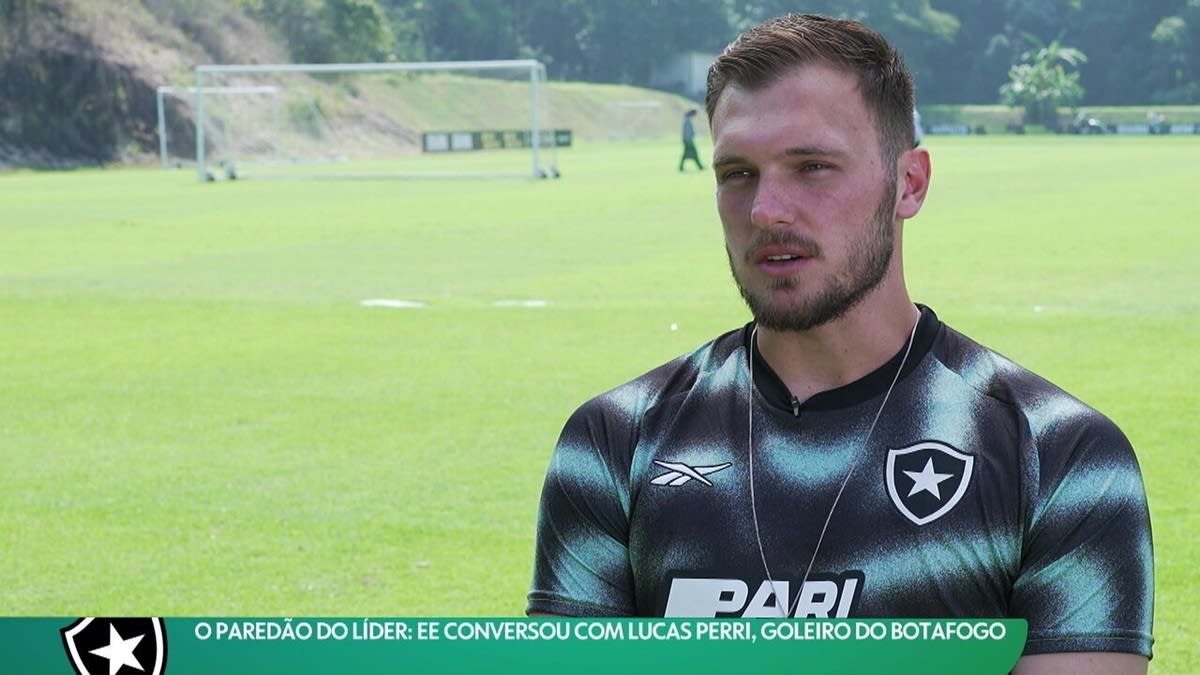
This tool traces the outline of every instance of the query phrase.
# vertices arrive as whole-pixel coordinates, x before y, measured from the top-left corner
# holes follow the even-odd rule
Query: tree
[[[387,59],[391,54],[394,41],[386,16],[375,0],[239,0],[249,13],[275,29],[285,42],[292,57],[297,62],[327,63],[336,62],[369,62]]]
[[[477,0],[439,0],[431,2],[415,3],[420,22],[426,57],[433,60],[476,60],[517,58],[520,53],[521,41],[516,29],[514,8],[510,2],[481,2]]]
[[[318,15],[331,37],[327,50],[326,57],[329,62],[368,62],[385,60],[392,55],[392,49],[395,41],[384,13],[374,0],[325,0]]]
[[[949,88],[946,73],[938,73],[938,64],[946,62],[945,49],[954,42],[962,23],[953,13],[933,7],[932,0],[810,0],[799,4],[792,0],[761,0],[753,3],[736,3],[733,24],[740,28],[744,28],[774,16],[790,12],[815,13],[860,21],[883,35],[900,53],[913,76],[918,92],[931,92],[934,97]]]
[[[1157,103],[1183,104],[1200,102],[1200,85],[1194,76],[1200,64],[1200,41],[1193,36],[1195,28],[1200,26],[1200,0],[1190,0],[1181,10],[1182,15],[1163,17],[1150,35],[1153,45],[1150,75],[1158,86],[1153,97]]]
[[[514,4],[517,24],[523,40],[521,56],[537,59],[546,65],[550,77],[557,79],[583,79],[586,67],[587,57],[585,52],[590,28],[593,22],[593,12],[590,4],[584,0],[522,0]]]
[[[1162,17],[1169,15],[1182,0],[1140,0],[1136,3],[1125,0],[1087,0],[1082,11],[1068,15],[1062,25],[1036,34],[1055,37],[1081,50],[1089,56],[1088,64],[1081,71],[1081,84],[1086,91],[1086,104],[1091,105],[1119,105],[1142,104],[1150,102],[1154,91],[1164,85],[1164,81],[1157,77],[1152,61],[1155,54],[1155,45],[1150,36]]]
[[[1020,62],[1009,70],[1009,81],[1000,88],[1001,101],[1005,104],[1024,108],[1026,124],[1041,124],[1057,129],[1059,106],[1073,106],[1083,99],[1084,92],[1077,67],[1088,59],[1080,50],[1062,45],[1056,39],[1043,47],[1025,52]]]
[[[587,60],[584,76],[594,80],[634,84],[648,83],[655,66],[674,55],[686,51],[718,51],[732,38],[727,9],[721,0],[608,0],[594,3],[591,26],[583,33],[584,53]]]

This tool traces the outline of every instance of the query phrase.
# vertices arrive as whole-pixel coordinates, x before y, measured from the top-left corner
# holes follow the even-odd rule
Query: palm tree
[[[1063,106],[1074,106],[1082,100],[1084,89],[1079,83],[1080,75],[1077,67],[1088,60],[1079,49],[1064,46],[1056,39],[1045,45],[1021,54],[1020,62],[1009,69],[1009,81],[1000,88],[1001,101],[1005,104],[1025,108],[1025,122],[1029,124],[1042,124],[1055,130],[1058,126],[1058,107]]]

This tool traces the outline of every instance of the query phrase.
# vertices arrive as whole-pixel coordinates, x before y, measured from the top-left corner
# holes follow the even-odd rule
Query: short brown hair
[[[810,14],[788,14],[767,21],[744,32],[725,48],[709,69],[707,77],[706,110],[710,123],[718,100],[727,85],[732,84],[749,89],[758,89],[769,85],[793,69],[808,64],[823,63],[854,73],[868,111],[874,116],[881,153],[892,164],[901,153],[914,146],[914,95],[911,77],[898,52],[880,35],[858,22]]]

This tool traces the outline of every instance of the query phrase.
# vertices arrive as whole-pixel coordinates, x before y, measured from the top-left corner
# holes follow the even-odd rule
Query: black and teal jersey
[[[752,347],[751,325],[727,334],[583,405],[566,423],[545,480],[540,508],[534,577],[526,611],[574,616],[690,616],[902,618],[1023,618],[1029,622],[1026,654],[1072,651],[1117,651],[1150,655],[1153,594],[1151,532],[1142,478],[1130,442],[1110,420],[1045,380],[945,326],[925,307],[908,358],[901,354],[860,380],[795,405],[783,385]],[[902,362],[904,367],[869,439],[866,434]],[[843,481],[845,486],[819,548],[816,543]],[[748,353],[755,359],[753,388]],[[751,462],[755,510],[751,508]]]

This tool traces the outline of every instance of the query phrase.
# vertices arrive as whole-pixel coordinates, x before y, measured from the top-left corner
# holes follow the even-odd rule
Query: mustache
[[[806,256],[816,258],[821,256],[821,249],[819,244],[813,239],[801,233],[779,230],[759,230],[747,250],[744,257],[747,264],[752,264],[759,258],[761,249],[768,247],[779,247],[797,250]]]

